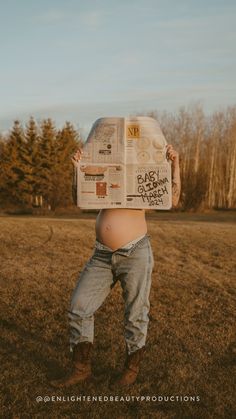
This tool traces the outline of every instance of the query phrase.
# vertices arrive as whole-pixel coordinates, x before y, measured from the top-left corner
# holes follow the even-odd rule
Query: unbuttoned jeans
[[[86,341],[93,343],[94,337],[94,313],[102,304],[117,281],[120,281],[124,303],[124,335],[128,351],[128,353],[134,352],[144,346],[146,341],[149,318],[148,314],[150,307],[149,297],[151,285],[151,276],[154,263],[153,255],[148,235],[146,235],[129,249],[121,248],[114,251],[106,246],[99,246],[99,242],[96,243],[93,253],[79,276],[77,283],[72,295],[68,312],[70,328],[70,350],[73,351],[73,347],[80,342]]]

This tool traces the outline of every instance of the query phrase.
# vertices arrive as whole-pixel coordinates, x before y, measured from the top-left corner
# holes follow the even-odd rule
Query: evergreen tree
[[[8,140],[2,147],[3,157],[2,155],[1,170],[1,177],[3,184],[3,194],[6,201],[16,204],[24,204],[24,205],[29,203],[29,198],[28,187],[26,178],[27,168],[27,148],[23,128],[18,120],[16,120],[10,133]]]
[[[7,193],[6,188],[6,155],[7,157],[6,149],[6,145],[7,145],[6,141],[2,135],[0,137],[0,206],[2,207],[4,203],[6,200]]]
[[[35,205],[36,204],[38,205],[39,198],[38,189],[38,173],[37,160],[39,143],[39,139],[38,128],[35,121],[33,117],[30,117],[29,121],[26,127],[25,133],[26,147],[26,155],[25,157],[27,161],[27,171],[25,175],[29,193],[31,198],[31,204]]]
[[[52,208],[59,206],[67,206],[72,203],[72,199],[71,192],[73,172],[73,167],[71,163],[71,157],[74,152],[77,148],[81,146],[82,142],[78,133],[70,122],[66,122],[65,126],[60,130],[58,132],[56,140],[56,145],[55,149],[56,153],[55,160],[55,164],[53,172],[53,185],[52,204]]]
[[[55,163],[56,149],[56,130],[52,121],[49,117],[48,119],[42,121],[41,126],[41,130],[39,136],[39,141],[37,151],[36,161],[37,171],[37,178],[36,185],[37,193],[43,197],[43,203],[51,207],[51,203],[53,190],[52,174],[54,169]]]

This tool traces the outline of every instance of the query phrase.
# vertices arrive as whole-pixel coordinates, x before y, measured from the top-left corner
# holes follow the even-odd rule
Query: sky
[[[68,119],[86,135],[94,121],[100,117],[109,116],[123,116],[156,110],[161,111],[175,112],[182,106],[187,107],[195,103],[201,104],[206,114],[236,104],[236,2],[231,0],[61,0],[0,0],[0,131],[6,131],[11,127],[14,119],[20,119],[24,125],[32,114],[37,121],[50,116],[60,128]]]

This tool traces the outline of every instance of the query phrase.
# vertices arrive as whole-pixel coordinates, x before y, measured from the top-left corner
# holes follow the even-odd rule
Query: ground
[[[83,265],[91,254],[94,242],[94,215],[84,216],[77,219],[18,217],[0,217],[1,227],[0,231],[1,247],[0,261],[1,309],[1,380],[3,384],[1,399],[1,418],[130,418],[235,418],[234,380],[236,345],[234,340],[235,312],[235,297],[234,278],[236,270],[235,251],[236,234],[235,213],[215,213],[206,215],[159,213],[148,213],[148,227],[155,259],[152,287],[150,298],[151,304],[150,319],[146,353],[138,380],[130,389],[113,391],[109,390],[109,380],[122,366],[124,358],[123,319],[123,305],[120,285],[116,285],[103,305],[96,313],[93,369],[96,379],[92,383],[75,386],[66,390],[53,390],[48,381],[66,371],[70,364],[67,311],[71,294]],[[36,402],[36,396],[69,396],[149,396],[153,400],[109,401],[96,402],[86,401]],[[165,396],[173,396],[187,396],[181,401],[161,400]]]

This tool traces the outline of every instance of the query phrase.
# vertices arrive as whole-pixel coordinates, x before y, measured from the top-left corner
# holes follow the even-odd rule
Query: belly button
[[[107,232],[108,231],[111,230],[111,225],[108,224],[106,227]]]

